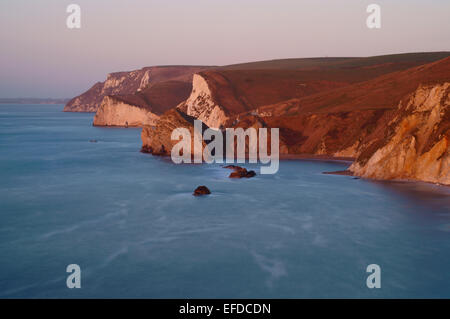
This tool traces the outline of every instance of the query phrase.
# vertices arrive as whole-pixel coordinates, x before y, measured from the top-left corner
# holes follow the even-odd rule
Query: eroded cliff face
[[[155,125],[159,117],[148,109],[129,104],[116,98],[113,96],[106,96],[103,100],[94,118],[93,125],[96,126],[110,126],[133,127],[140,127],[144,125]]]
[[[103,98],[102,92],[104,84],[104,82],[98,82],[89,89],[89,90],[82,94],[70,100],[65,106],[63,110],[65,112],[96,112]]]
[[[145,67],[141,69],[127,72],[117,72],[108,74],[107,79],[103,82],[98,82],[88,90],[82,94],[70,100],[64,107],[64,112],[96,112],[105,96],[112,95],[122,95],[133,94],[142,91],[155,84],[167,81],[179,81],[187,83],[191,83],[193,74],[208,68],[205,66],[157,66],[153,67]]]
[[[384,138],[371,142],[378,146],[375,148],[365,144],[358,159],[348,169],[356,175],[368,178],[388,180],[393,179],[419,180],[423,181],[450,185],[450,151],[449,147],[450,131],[450,82],[442,84],[418,88],[405,103],[401,102],[392,119],[385,130],[386,134]]]
[[[207,145],[202,141],[202,148],[197,150],[194,146],[194,136],[198,136],[195,133],[194,118],[176,109],[171,109],[163,114],[156,123],[156,126],[144,126],[141,135],[142,143],[143,141],[141,152],[150,153],[154,155],[166,156],[170,156],[173,146],[178,143],[178,140],[172,140],[171,137],[173,131],[178,128],[185,128],[189,130],[191,137],[191,156],[198,154],[202,154],[203,148]],[[198,134],[202,135],[204,130],[208,128],[204,124],[202,127],[202,132],[198,132]]]
[[[229,119],[225,112],[224,108],[220,106],[214,98],[207,81],[204,77],[198,74],[193,75],[192,92],[187,100],[179,105],[178,108],[190,116],[203,121],[207,126],[214,128],[219,128]]]
[[[161,114],[177,105],[188,97],[192,87],[190,83],[179,81],[166,81],[153,84],[153,85],[133,94],[125,95],[116,95],[106,96],[103,100],[94,118],[94,125],[99,126],[121,126],[125,127],[132,126],[155,125],[157,120]]]
[[[289,155],[337,157],[354,158],[355,162],[349,169],[356,175],[377,179],[406,179],[449,184],[449,144],[450,118],[449,109],[450,57],[439,61],[381,76],[364,82],[327,88],[299,94],[293,88],[297,86],[303,88],[313,85],[316,81],[298,82],[298,74],[272,73],[267,70],[250,74],[245,71],[235,73],[215,70],[204,71],[194,76],[192,90],[186,101],[177,106],[177,113],[169,111],[156,122],[156,129],[146,126],[142,132],[143,150],[157,155],[169,155],[174,143],[170,142],[170,134],[174,128],[186,125],[186,117],[199,119],[209,126],[215,128],[279,128],[280,138],[280,154]],[[284,84],[272,90],[273,77],[293,83],[287,99],[281,100]],[[272,101],[272,104],[261,104],[265,101]]]
[[[106,81],[96,83],[91,89],[69,101],[64,108],[64,112],[96,112],[101,104],[105,96],[120,94],[131,94],[143,88],[149,84],[150,79],[149,75],[151,71],[150,67],[129,72],[120,72],[108,74]]]

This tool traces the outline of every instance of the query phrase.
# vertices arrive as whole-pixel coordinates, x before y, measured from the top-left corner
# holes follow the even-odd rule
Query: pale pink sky
[[[340,0],[126,0],[1,0],[0,5],[0,97],[71,97],[84,91],[97,81],[103,81],[107,73],[153,65],[188,64],[222,65],[250,61],[283,58],[329,56],[365,56],[394,53],[433,51],[450,51],[450,1],[446,0]],[[368,29],[365,23],[367,17],[366,6],[372,3],[380,4],[382,11],[382,28],[378,30]],[[80,30],[66,28],[66,7],[72,3],[80,4],[82,26]]]

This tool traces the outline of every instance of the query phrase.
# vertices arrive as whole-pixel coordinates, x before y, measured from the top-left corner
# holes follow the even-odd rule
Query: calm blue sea
[[[30,105],[0,105],[0,297],[67,298],[75,297],[224,298],[385,297],[450,297],[450,189],[422,183],[374,182],[345,176],[325,175],[321,172],[347,168],[345,163],[313,161],[283,161],[276,175],[259,175],[252,179],[232,180],[226,177],[231,172],[217,165],[175,165],[163,159],[140,153],[140,129],[100,128],[91,126],[93,114],[63,113],[62,106]],[[366,266],[377,263],[381,268],[381,289],[369,289],[366,285]],[[81,266],[81,289],[68,289],[66,268],[70,263]],[[190,194],[199,185],[207,185],[214,194],[196,199]]]

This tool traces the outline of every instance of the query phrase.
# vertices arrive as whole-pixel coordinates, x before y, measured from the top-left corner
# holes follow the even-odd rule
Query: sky
[[[334,56],[369,56],[394,53],[436,51],[450,51],[450,0],[445,0],[203,0],[0,0],[0,98],[24,97],[57,98],[70,98],[82,93],[98,81],[103,81],[109,72],[126,71],[154,65],[222,65],[271,59]],[[370,29],[366,26],[367,6],[373,2],[381,6],[381,29]],[[78,4],[81,9],[81,29],[68,29],[66,23],[67,16],[66,9],[69,4]]]

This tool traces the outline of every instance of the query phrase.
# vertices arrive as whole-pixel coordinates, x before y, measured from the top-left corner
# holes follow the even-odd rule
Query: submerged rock
[[[211,192],[206,186],[198,186],[194,191],[193,195],[196,196],[208,195],[212,193]]]

